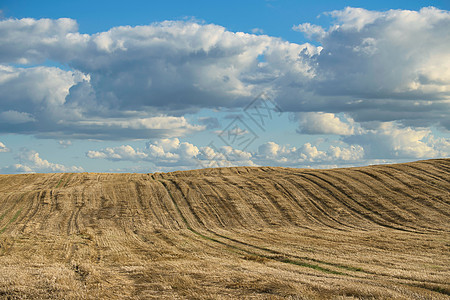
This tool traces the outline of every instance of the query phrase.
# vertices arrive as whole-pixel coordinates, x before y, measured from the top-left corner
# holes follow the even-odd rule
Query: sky
[[[330,168],[413,161],[423,159],[450,157],[450,1],[311,1],[278,0],[242,1],[39,1],[1,0],[0,5],[0,174],[71,172],[162,172],[212,167],[243,166],[277,166],[301,168]]]

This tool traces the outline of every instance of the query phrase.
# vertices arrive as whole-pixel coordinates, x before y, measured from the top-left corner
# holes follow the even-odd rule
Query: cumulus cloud
[[[40,137],[51,138],[59,138],[63,137],[76,138],[110,139],[149,138],[153,137],[178,136],[197,131],[203,130],[205,126],[189,124],[183,116],[178,117],[152,113],[144,113],[136,111],[115,111],[110,107],[111,103],[101,104],[90,98],[92,92],[84,92],[77,90],[79,82],[82,86],[90,80],[90,76],[84,74],[78,71],[66,71],[53,67],[40,67],[20,68],[0,65],[0,91],[1,95],[0,110],[0,132],[7,133],[33,133]],[[78,99],[73,99],[74,95]]]
[[[310,111],[339,112],[348,112],[357,121],[399,121],[406,125],[421,126],[428,126],[433,123],[445,126],[450,112],[450,54],[448,50],[450,43],[448,32],[450,25],[450,12],[430,7],[419,11],[395,10],[381,12],[349,7],[345,9],[328,13],[337,23],[326,30],[310,24],[301,24],[294,29],[302,31],[319,42],[323,48],[319,55],[314,57],[316,64],[315,72],[316,76],[309,87],[313,90],[310,100],[306,99],[302,104],[302,108]]]
[[[40,172],[44,173],[53,172],[84,172],[83,168],[78,166],[67,166],[60,164],[50,162],[40,157],[39,153],[33,150],[21,149],[21,151],[17,154],[16,159],[20,163],[0,168],[0,173],[8,174],[25,173],[33,173]]]
[[[76,21],[69,19],[9,19],[0,21],[0,133],[23,133],[45,138],[70,139],[99,139],[116,140],[157,139],[142,149],[114,148],[95,151],[90,154],[107,159],[152,160],[168,165],[179,163],[189,165],[200,158],[219,153],[210,146],[209,155],[193,144],[179,142],[171,146],[161,144],[160,139],[178,137],[202,130],[215,128],[218,124],[213,118],[197,119],[198,125],[189,123],[184,116],[202,109],[214,109],[244,107],[258,94],[265,92],[271,95],[284,110],[299,113],[299,133],[341,135],[345,144],[322,150],[311,144],[300,145],[296,148],[278,145],[267,145],[261,148],[261,153],[239,153],[220,148],[236,161],[260,164],[266,159],[281,162],[327,161],[333,158],[346,161],[363,157],[435,157],[446,154],[446,140],[435,139],[427,128],[434,125],[450,129],[450,34],[450,12],[430,7],[415,11],[402,10],[370,11],[359,8],[348,8],[328,13],[335,23],[327,29],[307,22],[293,27],[321,45],[291,43],[275,37],[228,31],[221,26],[191,22],[169,21],[134,27],[124,26],[93,34],[80,34]],[[49,59],[62,67],[43,66]],[[374,122],[380,126],[373,128],[367,127]]]
[[[35,171],[30,167],[25,165],[19,164],[14,164],[9,166],[3,167],[0,168],[0,173],[3,174],[14,174],[31,173],[35,173]]]
[[[24,149],[18,154],[18,158],[22,165],[24,165],[29,168],[30,168],[35,172],[82,172],[83,168],[76,166],[71,166],[69,167],[61,164],[53,163],[41,158],[38,152],[32,150],[28,150]]]
[[[100,158],[107,159],[115,161],[122,160],[141,160],[147,157],[147,154],[139,151],[128,145],[125,145],[117,147],[111,148],[107,148],[101,151],[88,151],[86,156],[90,158]]]
[[[364,158],[364,149],[358,145],[330,146],[328,150],[319,150],[316,146],[309,143],[302,145],[298,148],[284,145],[279,145],[274,142],[268,142],[259,146],[256,152],[245,151],[228,146],[216,147],[212,144],[203,147],[199,147],[187,142],[182,142],[176,139],[162,139],[147,143],[146,149],[136,149],[128,145],[112,148],[108,148],[98,151],[87,151],[86,156],[93,159],[106,159],[114,161],[137,161],[150,162],[157,168],[162,168],[168,170],[202,168],[211,167],[250,166],[266,165],[287,166],[291,166],[320,165],[326,163],[350,163],[360,161]]]
[[[321,26],[316,25],[309,23],[302,23],[304,24],[294,25],[292,28],[293,30],[305,33],[308,38],[316,40],[320,40],[325,36],[326,32]]]
[[[334,114],[330,113],[317,112],[317,113],[309,112],[311,113],[301,113],[298,117],[300,121],[300,126],[298,130],[296,130],[300,133],[311,134],[328,134],[347,135],[351,135],[354,133],[353,122],[352,118],[346,118],[344,122]]]
[[[41,63],[48,59],[53,59],[57,61],[66,61],[76,49],[73,49],[89,37],[86,35],[82,35],[77,32],[78,26],[75,20],[64,18],[55,20],[49,19],[39,19],[25,18],[20,20],[14,19],[8,19],[0,21],[0,43],[1,47],[0,56],[0,63],[14,63],[18,64]]]
[[[347,147],[340,147],[331,145],[328,150],[327,152],[329,159],[330,159],[335,162],[349,162],[362,161],[365,156],[364,148],[362,146],[358,145],[351,145]]]
[[[436,157],[449,157],[450,155],[450,139],[442,138],[437,138],[431,135],[427,135],[429,136],[426,139],[426,143],[431,147],[437,151],[437,153]]]
[[[366,151],[366,158],[412,158],[417,159],[424,158],[445,157],[450,155],[449,146],[449,140],[442,138],[435,138],[429,129],[421,129],[417,130],[410,127],[402,127],[392,122],[384,122],[376,125],[372,128],[364,130],[359,134],[343,138],[345,142],[358,144],[364,147]]]
[[[195,164],[195,158],[199,153],[199,149],[191,143],[184,142],[180,142],[178,138],[174,138],[172,139],[161,139],[147,143],[145,149],[135,149],[129,145],[125,145],[103,149],[98,151],[91,150],[86,153],[86,157],[94,159],[105,159],[115,161],[149,161],[158,166],[177,166],[181,167]]]
[[[75,20],[66,19],[50,20],[46,19],[36,20],[30,19],[10,20],[0,22],[0,32],[4,32],[3,42],[8,43],[3,52],[3,61],[8,62],[16,61],[38,62],[45,58],[69,63],[76,69],[91,75],[90,85],[94,88],[98,101],[115,99],[125,106],[149,104],[156,106],[191,105],[196,103],[206,105],[207,96],[215,95],[216,101],[213,106],[224,101],[229,105],[236,101],[236,97],[249,96],[254,87],[243,80],[246,75],[261,72],[268,72],[268,68],[259,70],[257,56],[265,55],[266,60],[279,60],[285,66],[290,63],[297,68],[298,73],[307,72],[309,67],[301,61],[300,53],[315,51],[313,46],[288,43],[277,38],[227,31],[223,27],[211,24],[203,25],[191,22],[167,21],[150,25],[133,27],[128,26],[116,27],[108,31],[90,35],[78,34]],[[284,67],[272,65],[270,69]],[[123,99],[124,95],[128,95],[127,100]],[[33,35],[30,40],[27,35]],[[171,99],[169,104],[166,99]]]
[[[356,145],[335,146],[331,145],[327,150],[319,150],[316,145],[312,145],[311,143],[304,143],[300,148],[279,145],[274,142],[269,142],[259,146],[257,156],[260,161],[270,165],[295,166],[301,166],[307,164],[321,164],[330,162],[334,163],[353,162],[357,162],[362,160],[364,156],[364,151],[363,147]]]
[[[123,119],[143,120],[159,116],[176,117],[205,108],[231,107],[242,106],[252,99],[253,95],[271,87],[266,84],[283,75],[286,68],[298,78],[311,77],[310,67],[304,57],[317,53],[317,49],[309,44],[301,45],[284,41],[278,38],[226,31],[223,27],[211,24],[202,25],[193,22],[169,21],[143,26],[132,27],[128,26],[115,27],[106,32],[90,35],[78,33],[76,21],[69,19],[50,20],[46,19],[8,19],[0,22],[0,64],[0,91],[5,99],[1,104],[0,109],[8,113],[10,122],[34,122],[39,125],[22,124],[18,127],[3,126],[3,131],[37,133],[41,137],[63,137],[109,139],[132,138],[155,138],[163,136],[176,136],[182,133],[169,128],[161,133],[149,130],[147,136],[143,136],[141,128],[131,126],[125,131],[114,128]],[[51,60],[72,67],[69,71],[53,67],[14,67],[7,64],[39,64]],[[265,64],[259,61],[264,55]]]
[[[180,169],[189,169],[203,167],[211,167],[243,165],[255,165],[251,159],[252,153],[236,149],[228,146],[224,146],[219,149],[211,146],[199,147],[187,142],[182,142],[176,137],[171,139],[161,139],[152,141],[147,143],[145,149],[136,149],[128,145],[104,149],[97,151],[92,150],[87,152],[86,157],[94,159],[105,159],[113,161],[135,161],[150,162],[158,168],[166,168],[166,170]]]
[[[212,167],[249,166],[261,166],[268,165],[275,166],[324,168],[342,166],[351,166],[375,163],[391,162],[397,159],[424,159],[450,156],[450,140],[436,137],[427,129],[414,129],[410,127],[405,127],[393,122],[386,122],[373,124],[369,127],[360,127],[351,134],[342,136],[334,140],[324,139],[311,143],[306,143],[295,146],[278,144],[272,141],[259,145],[255,151],[242,150],[227,146],[216,147],[213,143],[207,146],[197,146],[188,142],[181,142],[178,138],[168,139],[159,139],[147,143],[144,149],[134,148],[127,145],[95,151],[92,150],[86,153],[87,157],[94,159],[105,159],[113,161],[123,161],[146,162],[151,163],[151,169],[162,171],[171,171],[181,169],[188,169]]]
[[[172,139],[164,139],[158,140],[152,143],[147,143],[146,148],[148,152],[149,156],[149,160],[153,161],[157,161],[156,165],[162,165],[166,166],[173,165],[178,165],[185,166],[191,164],[199,152],[199,149],[194,145],[190,143],[184,142],[180,142],[178,138]]]
[[[11,150],[5,146],[6,145],[1,142],[0,143],[0,153],[3,152],[8,152]]]
[[[385,13],[376,11],[370,11],[362,8],[358,8],[346,7],[345,9],[324,13],[330,15],[336,19],[337,19],[338,23],[337,25],[333,26],[333,30],[337,28],[342,27],[347,30],[347,29],[361,31],[365,27],[372,24],[376,21],[383,17],[384,17],[394,12],[395,15],[395,9]]]

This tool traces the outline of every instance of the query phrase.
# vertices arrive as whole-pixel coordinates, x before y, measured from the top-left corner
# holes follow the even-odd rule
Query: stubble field
[[[96,173],[0,175],[0,298],[21,299],[152,299],[236,299],[240,298],[269,299],[344,299],[348,298],[413,299],[450,299],[450,158],[402,164],[327,170],[318,170],[260,167],[240,167],[151,174],[100,174]]]

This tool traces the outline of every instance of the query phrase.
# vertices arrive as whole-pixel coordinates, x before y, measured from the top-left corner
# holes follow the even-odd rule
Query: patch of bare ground
[[[315,170],[261,167],[220,168],[158,174],[60,174],[0,175],[0,299],[324,299],[450,299],[450,158],[402,164],[327,170]]]

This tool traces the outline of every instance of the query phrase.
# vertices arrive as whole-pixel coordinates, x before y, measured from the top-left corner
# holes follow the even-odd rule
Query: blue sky
[[[445,0],[429,1],[376,1],[364,0],[342,1],[324,0],[314,1],[281,0],[217,1],[181,1],[177,0],[157,1],[113,1],[101,0],[91,1],[87,0],[73,1],[44,1],[3,0],[2,8],[4,17],[23,18],[58,18],[65,17],[77,20],[80,32],[91,34],[108,30],[112,27],[126,25],[145,25],[166,20],[181,20],[191,18],[223,26],[234,32],[238,31],[249,32],[254,28],[263,29],[266,34],[283,38],[292,42],[299,42],[306,41],[303,36],[291,30],[292,25],[307,22],[322,25],[328,25],[331,20],[322,13],[342,9],[348,6],[383,11],[391,9],[399,9],[418,10],[423,7],[432,6],[446,10],[450,9],[450,2]]]
[[[449,156],[450,150],[450,6],[448,1],[227,1],[16,1],[3,0],[0,6],[0,173],[57,172],[144,172],[167,171],[219,166],[262,165],[323,168],[409,161]]]

